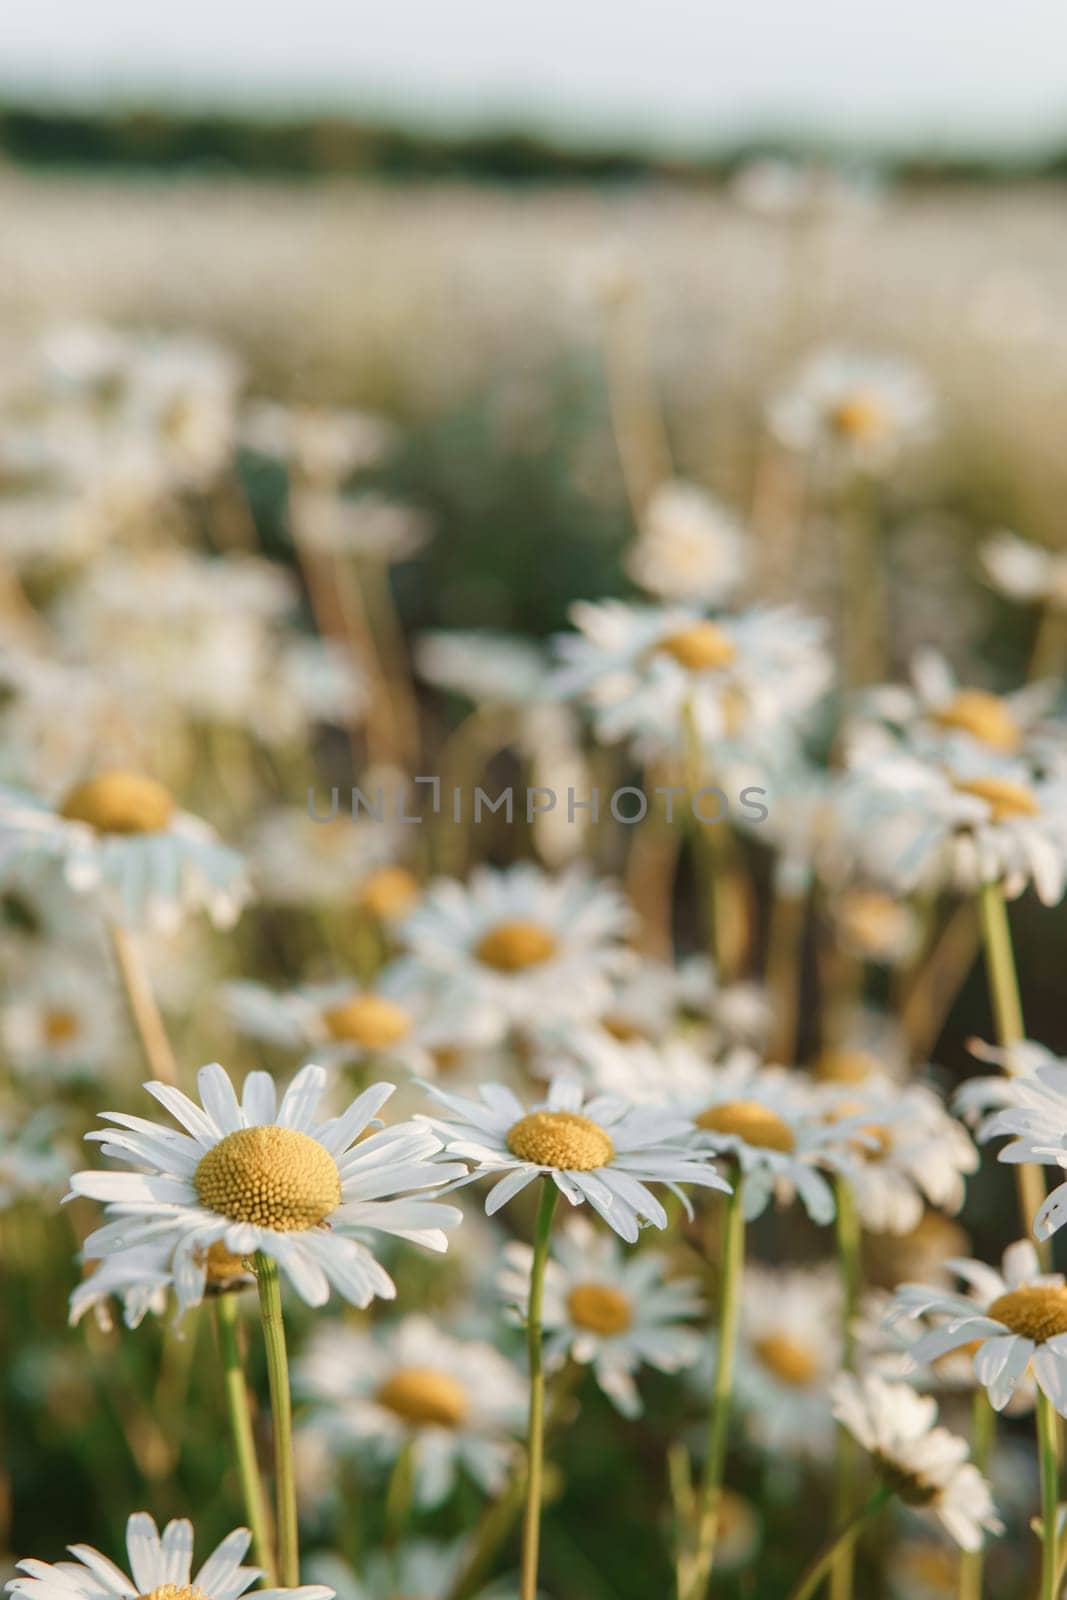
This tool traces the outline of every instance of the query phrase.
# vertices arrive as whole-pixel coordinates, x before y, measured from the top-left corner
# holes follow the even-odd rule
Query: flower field
[[[1061,1000],[1067,878],[1067,556],[1062,521],[1067,349],[1060,312],[1067,225],[1052,187],[893,189],[763,162],[726,185],[520,188],[0,178],[0,923],[0,1578],[31,1600],[228,1600],[295,1591],[302,1600],[963,1600],[1063,1593],[1065,1533],[1067,1044]]]

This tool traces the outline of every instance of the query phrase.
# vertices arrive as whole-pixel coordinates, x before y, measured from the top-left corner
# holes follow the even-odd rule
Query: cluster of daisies
[[[1067,642],[1064,560],[1003,532],[981,550],[982,573],[1003,598],[1039,608],[1040,674],[1006,694],[921,651],[903,683],[880,681],[870,638],[836,641],[830,618],[762,598],[755,540],[739,515],[696,484],[670,477],[648,494],[623,561],[633,596],[576,603],[569,632],[547,644],[477,631],[427,631],[408,648],[393,605],[389,566],[418,561],[433,525],[377,487],[396,439],[381,418],[250,400],[236,362],[213,344],[78,326],[31,346],[0,398],[0,563],[11,584],[0,622],[0,886],[5,977],[0,985],[0,1206],[14,1238],[28,1218],[68,1219],[78,1241],[68,1317],[93,1340],[189,1341],[204,1307],[218,1319],[245,1517],[193,1576],[191,1523],[129,1517],[127,1574],[87,1544],[56,1565],[29,1559],[9,1587],[38,1600],[236,1600],[260,1578],[310,1600],[572,1595],[550,1535],[572,1430],[606,1428],[629,1479],[652,1448],[668,1492],[655,1531],[678,1600],[701,1600],[723,1574],[760,1586],[769,1524],[823,1482],[825,1508],[796,1530],[796,1596],[832,1572],[837,1600],[862,1592],[866,1519],[893,1501],[885,1581],[900,1595],[982,1594],[984,1543],[1011,1585],[1036,1564],[1025,1530],[1039,1500],[1045,1600],[1065,1560],[1052,1413],[1067,1416],[1067,1290],[1048,1243],[1067,1217],[1067,1183],[1047,1193],[1043,1167],[1067,1167],[1067,1064],[1024,1034],[1007,906],[1026,891],[1053,907],[1067,891],[1067,722],[1058,703]],[[826,351],[805,362],[768,408],[766,434],[831,506],[868,516],[889,471],[932,433],[937,409],[922,376],[894,360]],[[305,800],[326,768],[410,801],[418,772],[480,783],[501,756],[543,788],[588,794],[606,771],[656,797],[641,828],[551,808],[514,827],[511,865],[488,866],[480,836],[442,819],[338,812],[324,821]],[[959,1086],[927,1059],[984,941],[994,1042],[973,1044],[984,1069]],[[1001,1140],[1003,1209],[1021,1207],[999,1269],[973,1258],[959,1217],[985,1141]],[[671,799],[709,786],[765,793],[767,814],[703,824]],[[273,1431],[254,1426],[243,1362],[259,1294]],[[285,560],[263,556],[249,480],[279,493]],[[72,1140],[94,1116],[99,1161],[79,1171]],[[1018,1452],[1034,1412],[1039,1450]]]

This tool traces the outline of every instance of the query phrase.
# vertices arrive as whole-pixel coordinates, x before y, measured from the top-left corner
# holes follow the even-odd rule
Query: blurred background
[[[242,0],[187,0],[179,8],[110,0],[75,8],[59,0],[6,19],[0,86],[0,352],[67,324],[202,336],[236,358],[247,394],[309,407],[358,407],[398,425],[395,448],[363,483],[426,519],[434,538],[390,571],[403,631],[484,628],[541,640],[563,626],[572,600],[632,592],[622,562],[635,522],[618,443],[631,430],[671,471],[715,493],[760,536],[793,527],[791,562],[764,571],[761,592],[834,618],[835,548],[817,504],[790,503],[764,426],[768,400],[808,353],[830,344],[891,353],[921,369],[938,397],[937,434],[883,485],[892,656],[900,674],[919,645],[935,643],[967,678],[1022,681],[1034,620],[983,585],[974,552],[998,528],[1051,547],[1064,545],[1067,480],[1067,13],[1051,0],[1008,9],[995,0],[904,0],[877,12],[838,0],[751,0],[743,7],[710,0],[548,0],[527,9],[474,0],[396,0],[388,7],[327,0],[274,9]],[[213,1492],[222,1466],[164,1436],[132,1389],[79,1369],[80,1333],[48,1351],[32,1349],[33,1329],[62,1327],[69,1282],[38,1283],[24,1305],[14,1431],[31,1440],[14,1490],[23,1538],[51,1557],[56,1503],[87,1508],[71,1535],[116,1547],[137,1484],[148,1481],[161,1515]],[[621,1595],[636,1570],[600,1531],[590,1559],[581,1542],[603,1510],[604,1431],[585,1432],[570,1463],[574,1516],[557,1530],[557,1569],[570,1564],[583,1597]],[[1024,901],[1015,914],[1030,1032],[1067,1051],[1056,913]],[[284,475],[250,452],[236,458],[261,549],[288,562]],[[951,1077],[973,1069],[964,1041],[990,1029],[983,974],[973,967],[934,1052]],[[127,1342],[143,1395],[185,1391],[191,1347],[166,1358],[146,1339]],[[658,1536],[637,1477],[623,1476],[616,1501],[657,1583]],[[1003,1190],[975,1184],[965,1220],[987,1253],[1004,1244]],[[652,1459],[671,1423],[667,1390],[647,1448]],[[10,1272],[27,1274],[38,1236],[31,1232]],[[100,1409],[115,1423],[100,1446]]]

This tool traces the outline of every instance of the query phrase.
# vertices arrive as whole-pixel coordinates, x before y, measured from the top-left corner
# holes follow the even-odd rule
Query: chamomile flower
[[[967,1441],[936,1424],[938,1408],[934,1398],[920,1395],[905,1384],[893,1384],[871,1373],[859,1379],[845,1372],[836,1378],[831,1388],[833,1414],[870,1454],[877,1470],[905,1505],[935,1518],[963,1550],[979,1550],[985,1532],[1003,1532],[987,1481],[970,1461]]]
[[[828,1404],[829,1385],[840,1366],[841,1289],[839,1275],[831,1265],[806,1268],[774,1269],[752,1266],[745,1269],[740,1300],[740,1322],[735,1381],[738,1400],[745,1413],[747,1431],[766,1450],[823,1459],[832,1454],[834,1431]]]
[[[598,1087],[654,1109],[690,1119],[697,1147],[738,1168],[744,1214],[750,1220],[761,1214],[772,1197],[787,1204],[797,1194],[815,1222],[829,1223],[835,1212],[833,1192],[825,1172],[843,1164],[848,1139],[862,1136],[856,1117],[831,1125],[804,1078],[779,1068],[765,1068],[751,1051],[735,1050],[719,1065],[684,1040],[669,1040],[660,1049],[638,1046],[622,1048],[609,1038],[586,1043],[587,1070]]]
[[[421,634],[415,644],[415,663],[420,676],[438,688],[460,695],[480,706],[526,707],[536,702],[543,696],[546,677],[546,664],[542,650],[525,638],[486,631],[440,630]]]
[[[825,1116],[835,1123],[846,1113],[854,1124],[857,1116],[862,1137],[849,1140],[840,1169],[850,1184],[861,1223],[867,1231],[905,1234],[921,1221],[925,1200],[953,1215],[964,1205],[966,1176],[978,1170],[978,1154],[966,1130],[945,1109],[936,1090],[923,1083],[897,1084],[886,1077],[866,1079],[852,1095],[834,1084],[827,1094]]]
[[[400,926],[399,938],[407,956],[397,966],[398,980],[413,987],[423,985],[443,1012],[462,1011],[499,1038],[512,1029],[588,1017],[609,1004],[612,980],[632,959],[621,941],[630,924],[630,914],[619,892],[575,867],[554,878],[523,862],[506,870],[476,869],[467,885],[449,879],[430,885],[418,906]]]
[[[393,563],[406,562],[421,552],[431,536],[431,523],[424,512],[388,498],[376,491],[366,491],[356,496],[341,496],[330,489],[295,488],[290,495],[290,520],[299,542],[309,548],[334,554]]]
[[[651,1250],[625,1253],[611,1235],[600,1232],[579,1215],[554,1237],[545,1275],[542,1323],[545,1334],[545,1358],[553,1366],[569,1355],[580,1364],[591,1366],[599,1386],[623,1415],[638,1416],[643,1409],[633,1374],[644,1364],[672,1374],[696,1362],[704,1342],[685,1323],[702,1312],[702,1302],[696,1280],[669,1279],[664,1258]],[[525,1317],[529,1303],[532,1250],[515,1241],[505,1248],[505,1263],[497,1279],[501,1294],[520,1317]]]
[[[353,410],[285,406],[277,402],[259,401],[248,406],[242,426],[243,441],[253,450],[285,461],[300,479],[333,486],[358,471],[377,465],[385,458],[395,439],[394,430],[383,418]]]
[[[314,1057],[322,1065],[389,1063],[423,1076],[432,1076],[435,1069],[434,1050],[458,1048],[463,1042],[454,1029],[445,1029],[418,990],[408,999],[385,976],[371,987],[346,979],[279,992],[258,983],[243,981],[226,985],[221,995],[231,1022],[240,1034]]]
[[[848,468],[875,471],[887,468],[907,445],[923,438],[931,427],[934,409],[932,392],[922,374],[896,358],[826,348],[810,357],[773,400],[767,417],[772,430],[789,448],[814,457],[832,469]]]
[[[381,823],[364,817],[357,821],[340,806],[335,816],[312,814],[313,793],[306,807],[280,807],[264,813],[254,822],[247,846],[251,870],[258,897],[272,904],[287,906],[353,904],[391,921],[408,913],[418,899],[419,886],[409,869],[401,864],[402,852],[401,828],[384,819]]]
[[[0,1108],[0,1210],[13,1206],[21,1200],[52,1201],[61,1193],[69,1174],[70,1168],[65,1152],[56,1142],[56,1119],[53,1110],[43,1110],[24,1117],[13,1105],[3,1104]]]
[[[976,1039],[967,1042],[970,1053],[978,1059],[1001,1068],[996,1076],[976,1076],[969,1079],[956,1090],[952,1102],[955,1113],[976,1130],[976,1136],[981,1143],[988,1127],[985,1119],[992,1114],[1015,1103],[1015,1079],[1032,1079],[1040,1067],[1064,1066],[1064,1062],[1045,1046],[1034,1040],[1024,1039],[1002,1048]]]
[[[161,1536],[153,1519],[144,1512],[132,1514],[127,1522],[126,1543],[131,1577],[93,1547],[85,1545],[69,1546],[75,1561],[52,1565],[35,1559],[17,1563],[24,1574],[7,1584],[8,1591],[31,1600],[100,1600],[101,1595],[128,1600],[237,1600],[263,1575],[258,1568],[240,1565],[251,1543],[250,1531],[240,1527],[226,1537],[192,1578],[193,1526],[186,1519],[169,1521]],[[333,1600],[333,1590],[320,1584],[286,1589],[259,1589],[257,1594],[271,1600]]]
[[[951,761],[902,754],[879,758],[856,770],[841,807],[857,854],[876,879],[903,891],[952,889],[972,894],[986,883],[999,883],[1009,898],[1017,897],[1031,884],[1045,905],[1059,902],[1067,885],[1067,780],[1034,776],[1027,764],[981,754],[975,747],[953,749]]]
[[[551,1083],[546,1100],[528,1111],[511,1090],[497,1084],[481,1085],[478,1100],[463,1098],[430,1085],[430,1092],[451,1115],[431,1120],[446,1141],[444,1153],[472,1163],[469,1179],[498,1178],[485,1203],[490,1216],[539,1178],[550,1178],[572,1206],[588,1202],[626,1242],[636,1242],[642,1221],[664,1229],[668,1216],[646,1184],[662,1183],[679,1195],[679,1185],[692,1183],[729,1192],[730,1186],[692,1147],[693,1121],[682,1113],[649,1106],[635,1106],[613,1096],[601,1094],[589,1097],[576,1080],[559,1077]]]
[[[956,1260],[949,1265],[968,1287],[965,1294],[919,1284],[903,1284],[897,1291],[890,1318],[925,1318],[936,1324],[911,1346],[911,1355],[917,1363],[932,1362],[964,1346],[973,1356],[974,1372],[996,1410],[1004,1410],[1020,1382],[1031,1370],[1038,1386],[1061,1414],[1067,1414],[1067,1285],[1062,1274],[1042,1274],[1036,1250],[1030,1240],[1022,1240],[1005,1250],[1000,1271],[976,1260]]]
[[[982,566],[991,586],[1010,599],[1022,602],[1042,601],[1058,610],[1067,609],[1067,554],[1025,540],[1005,529],[981,545],[979,553]]]
[[[558,696],[579,698],[590,708],[598,740],[609,745],[627,740],[640,758],[679,754],[685,748],[684,723],[691,715],[703,747],[715,747],[727,740],[739,748],[764,747],[789,736],[829,686],[833,670],[824,646],[824,626],[789,607],[756,609],[734,615],[712,617],[691,606],[642,607],[616,601],[576,603],[570,614],[577,631],[556,641],[561,664],[552,684]]]
[[[469,1554],[466,1541],[462,1539],[447,1545],[416,1539],[407,1539],[400,1548],[372,1551],[362,1563],[359,1576],[338,1557],[318,1555],[307,1561],[308,1574],[329,1584],[339,1600],[400,1600],[404,1597],[417,1597],[421,1600],[446,1600]],[[515,1579],[502,1579],[476,1591],[470,1600],[514,1600]]]
[[[114,991],[84,962],[58,956],[53,950],[47,957],[15,972],[0,999],[0,1040],[14,1072],[28,1080],[61,1083],[100,1075],[113,1064],[123,1033]]]
[[[418,1195],[465,1174],[458,1163],[433,1163],[442,1143],[424,1122],[399,1124],[360,1138],[394,1088],[384,1082],[366,1089],[340,1116],[322,1119],[318,1110],[328,1079],[323,1067],[304,1066],[278,1103],[273,1080],[264,1071],[247,1074],[240,1103],[223,1067],[211,1063],[198,1073],[201,1107],[174,1087],[152,1082],[145,1087],[186,1131],[178,1132],[126,1113],[104,1113],[112,1128],[86,1136],[101,1141],[104,1153],[139,1169],[131,1173],[84,1171],[73,1175],[70,1192],[105,1202],[110,1220],[84,1243],[87,1256],[104,1257],[139,1244],[168,1243],[179,1308],[197,1303],[206,1291],[208,1250],[219,1241],[231,1255],[246,1257],[261,1252],[277,1261],[300,1296],[310,1305],[324,1305],[332,1287],[353,1304],[364,1307],[376,1296],[393,1299],[396,1287],[360,1237],[367,1232],[397,1236],[441,1252],[447,1247],[444,1230],[459,1223],[459,1211]]]
[[[983,1124],[979,1136],[983,1140],[1008,1135],[1011,1141],[999,1151],[999,1160],[1010,1163],[1031,1163],[1067,1168],[1067,1064],[1057,1058],[1053,1062],[1037,1066],[1031,1074],[1005,1080],[1011,1096],[1006,1105]],[[1067,1222],[1067,1184],[1065,1180],[1050,1192],[1033,1219],[1033,1233],[1040,1240],[1048,1238]]]
[[[138,1327],[148,1312],[160,1317],[164,1314],[174,1289],[173,1249],[167,1241],[121,1249],[99,1261],[82,1258],[87,1274],[70,1294],[69,1321],[74,1326],[92,1309],[100,1327],[111,1328],[111,1301],[121,1302],[124,1325],[131,1329]],[[255,1279],[244,1259],[229,1252],[220,1239],[202,1251],[202,1262],[206,1273],[205,1293],[212,1296],[255,1285]]]
[[[313,1406],[305,1427],[326,1437],[337,1450],[353,1451],[385,1468],[410,1448],[417,1505],[435,1507],[449,1496],[460,1476],[471,1477],[488,1495],[497,1492],[515,1455],[514,1437],[522,1430],[526,1389],[519,1371],[492,1346],[480,1340],[463,1340],[443,1331],[426,1316],[414,1316],[372,1332],[334,1325],[321,1327],[313,1337],[296,1372],[297,1385]]]
[[[681,479],[662,483],[653,491],[643,512],[638,537],[626,556],[626,571],[640,587],[661,600],[720,605],[732,598],[747,577],[748,553],[746,533],[734,514],[705,490]]]
[[[872,690],[867,698],[868,708],[880,715],[891,730],[922,754],[957,744],[975,744],[980,751],[1006,757],[1021,755],[1028,737],[1051,706],[1058,690],[1055,683],[1034,683],[1007,696],[960,683],[945,658],[935,650],[920,651],[911,662],[911,688],[897,685]],[[853,743],[863,738],[863,722],[848,736]]]
[[[203,909],[218,927],[232,926],[250,893],[242,857],[220,842],[208,824],[179,809],[166,787],[141,773],[112,768],[71,787],[55,806],[12,790],[0,790],[0,875],[9,882],[30,883],[57,867],[72,890],[97,896],[102,910],[110,918],[130,926],[169,931],[176,929],[187,912]]]

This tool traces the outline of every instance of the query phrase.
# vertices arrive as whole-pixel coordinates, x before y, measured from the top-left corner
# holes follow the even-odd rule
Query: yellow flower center
[[[987,1315],[1007,1327],[1013,1333],[1030,1339],[1039,1344],[1059,1335],[1067,1333],[1067,1286],[1028,1285],[1012,1290],[998,1297],[988,1308]]]
[[[736,1136],[753,1146],[787,1153],[793,1151],[795,1144],[794,1134],[786,1122],[773,1110],[755,1101],[738,1100],[711,1106],[696,1118],[697,1125],[706,1131]]]
[[[821,1053],[816,1063],[816,1074],[821,1080],[842,1083],[861,1083],[879,1071],[880,1063],[873,1053],[858,1049],[828,1049]]]
[[[989,804],[993,822],[1003,822],[1017,817],[1038,815],[1040,811],[1039,801],[1029,788],[1014,781],[996,777],[985,777],[977,779],[957,782],[954,786],[958,792],[979,798]]]
[[[998,751],[1009,753],[1017,749],[1021,742],[1021,732],[1010,709],[999,696],[981,689],[960,689],[946,705],[933,712],[932,720],[943,728],[965,732],[980,742]]]
[[[946,1600],[950,1600],[958,1593],[959,1573],[959,1557],[954,1548],[945,1548],[931,1544],[924,1544],[911,1549],[904,1547],[898,1558],[906,1581],[924,1594],[931,1593],[944,1596]]]
[[[610,1015],[601,1019],[601,1027],[612,1037],[620,1042],[626,1043],[646,1038],[646,1034],[638,1025],[631,1020],[621,1015]]]
[[[77,1016],[70,1011],[62,1009],[53,1009],[45,1012],[42,1023],[45,1040],[51,1045],[58,1045],[66,1043],[77,1036],[80,1030]]]
[[[656,653],[666,655],[690,672],[717,670],[729,666],[736,658],[736,645],[725,632],[710,621],[703,620],[665,637],[656,645]]]
[[[271,1124],[238,1130],[225,1136],[201,1158],[194,1175],[194,1186],[204,1206],[235,1221],[286,1232],[307,1230],[323,1222],[341,1201],[341,1180],[336,1164],[326,1149],[316,1140],[303,1132]]]
[[[843,438],[861,442],[871,442],[883,436],[888,430],[889,418],[885,408],[876,394],[864,391],[857,391],[845,397],[832,407],[829,414],[829,423],[834,432]]]
[[[357,895],[357,906],[381,920],[387,920],[400,916],[412,907],[418,898],[419,892],[418,880],[406,869],[398,866],[385,866],[370,873],[360,884]]]
[[[572,1322],[578,1327],[603,1336],[613,1336],[623,1333],[632,1325],[631,1308],[626,1296],[612,1286],[590,1282],[576,1285],[570,1292],[567,1299],[567,1309]]]
[[[404,1009],[384,997],[373,994],[363,994],[355,997],[337,1006],[323,1010],[322,1019],[332,1039],[350,1041],[371,1050],[378,1050],[396,1044],[411,1032],[411,1020]]]
[[[468,1396],[462,1385],[451,1375],[432,1368],[415,1366],[395,1370],[376,1393],[377,1402],[405,1421],[414,1425],[458,1427],[468,1412]]]
[[[607,1165],[614,1157],[614,1144],[607,1132],[590,1119],[574,1112],[541,1110],[527,1114],[511,1126],[506,1137],[507,1148],[521,1161],[561,1170],[592,1171]]]
[[[516,972],[548,962],[556,953],[557,941],[550,931],[532,920],[512,919],[497,924],[480,937],[474,948],[475,955],[482,963],[503,972]]]
[[[140,1600],[210,1600],[204,1591],[195,1585],[177,1585],[170,1582],[159,1586],[140,1597]]]
[[[174,812],[174,801],[165,788],[153,780],[137,773],[111,769],[71,788],[60,806],[60,815],[68,820],[85,823],[102,834],[138,834],[162,831],[169,825]]]
[[[793,1387],[806,1387],[815,1380],[819,1372],[819,1363],[812,1351],[793,1338],[783,1334],[772,1334],[755,1340],[752,1348],[759,1361],[782,1382]]]
[[[208,1283],[218,1288],[248,1276],[248,1272],[243,1258],[228,1251],[222,1241],[218,1240],[210,1245],[202,1258]]]
[[[877,952],[894,943],[905,930],[907,914],[903,907],[890,896],[873,890],[856,890],[842,897],[838,912],[840,923],[850,936],[866,950]]]

